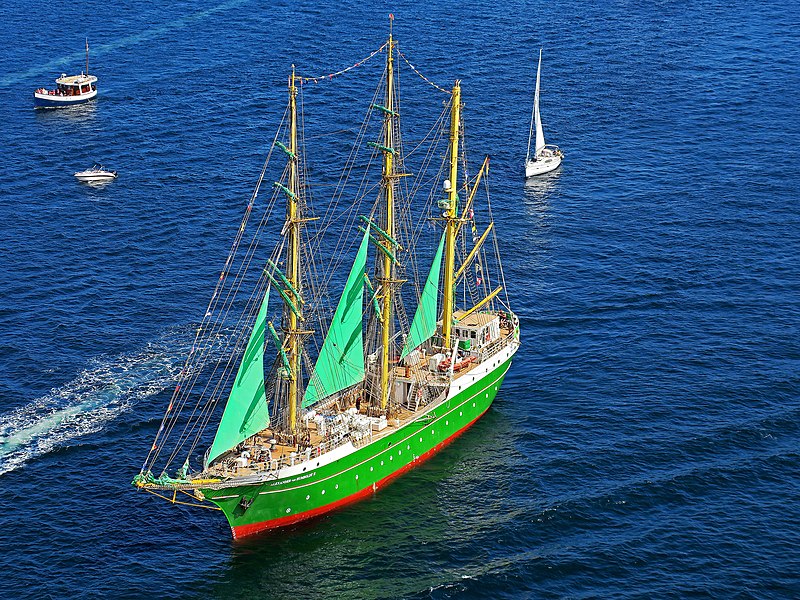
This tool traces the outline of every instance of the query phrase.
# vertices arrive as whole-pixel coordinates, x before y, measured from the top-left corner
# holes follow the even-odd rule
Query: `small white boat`
[[[107,171],[101,166],[95,165],[90,169],[73,174],[78,180],[86,182],[92,182],[111,181],[117,177],[117,171]]]
[[[563,152],[556,145],[546,145],[544,137],[539,107],[541,62],[542,50],[540,49],[539,61],[537,72],[533,111],[529,136],[528,148],[525,165],[525,176],[528,178],[550,172],[559,167],[563,158]],[[531,158],[531,141],[534,136],[534,128],[535,134],[534,154]]]

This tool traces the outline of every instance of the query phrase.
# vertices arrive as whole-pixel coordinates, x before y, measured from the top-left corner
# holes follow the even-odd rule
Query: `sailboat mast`
[[[460,114],[460,81],[456,80],[452,93],[450,133],[450,186],[448,190],[448,208],[443,216],[446,222],[444,260],[442,329],[443,345],[447,348],[452,347],[451,333],[454,307],[454,273],[456,233],[458,225],[458,202],[457,185]]]
[[[297,139],[297,110],[296,101],[297,91],[294,65],[292,65],[292,72],[289,82],[290,134],[289,153],[290,169],[288,186],[291,193],[287,195],[287,213],[288,233],[287,256],[287,278],[294,289],[301,290],[299,253],[300,247],[300,224],[298,200],[300,194]],[[289,373],[289,427],[292,432],[297,429],[297,408],[300,401],[299,393],[300,365],[300,333],[298,329],[298,315],[287,307],[288,327],[285,331],[285,343],[288,347],[291,373]],[[296,298],[297,310],[302,311],[301,298]],[[287,293],[292,293],[290,289]]]
[[[384,146],[389,151],[383,150],[383,185],[385,192],[385,219],[383,223],[384,230],[391,238],[395,238],[394,203],[395,166],[393,151],[395,106],[394,108],[393,38],[390,29],[387,57],[387,80],[385,106],[388,110],[384,112]],[[381,379],[381,410],[385,409],[388,403],[390,378],[390,339],[392,319],[392,308],[394,276],[393,262],[390,256],[394,250],[389,241],[384,238],[381,243],[386,247],[387,252],[383,253],[382,278],[381,282],[383,291],[381,316],[382,324],[381,346],[382,350]]]
[[[535,138],[534,156],[538,155],[540,151],[544,148],[545,143],[542,125],[539,107],[540,91],[540,79],[541,67],[542,49],[540,48],[539,60],[537,70],[534,104],[534,116]]]
[[[89,74],[89,53],[88,38],[86,38],[86,76],[90,75]]]

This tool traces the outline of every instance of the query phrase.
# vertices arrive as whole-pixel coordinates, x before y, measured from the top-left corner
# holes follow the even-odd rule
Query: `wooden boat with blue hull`
[[[63,108],[85,103],[97,97],[97,77],[83,74],[71,76],[64,74],[55,80],[56,88],[51,90],[40,88],[34,92],[34,100],[35,108]]]
[[[431,103],[442,113],[432,123],[427,156],[441,156],[444,162],[424,161],[416,174],[405,168],[394,56],[403,57],[390,34],[388,42],[370,56],[386,50],[386,68],[365,117],[361,131],[377,130],[355,146],[324,217],[313,216],[302,143],[302,83],[318,79],[289,76],[289,104],[273,146],[281,166],[264,165],[278,176],[247,251],[239,247],[259,193],[260,178],[152,446],[132,485],[171,502],[221,510],[236,538],[297,523],[366,497],[433,455],[465,431],[489,409],[520,346],[519,318],[510,310],[505,285],[487,187],[485,200],[475,201],[477,191],[487,184],[488,157],[474,176],[466,176],[460,81],[449,90],[432,85],[449,100]],[[232,337],[228,361],[207,360],[246,280],[248,289],[238,307],[242,325]],[[381,187],[348,183],[365,163],[357,152],[368,152]],[[279,234],[269,257],[254,259],[259,248],[266,255],[259,233],[269,225]],[[403,283],[414,280],[416,308],[409,324],[404,305]],[[339,197],[352,218],[344,225],[338,219]],[[340,272],[339,284],[328,286],[330,272]],[[166,469],[171,465],[181,465],[171,478]],[[248,279],[245,269],[258,265]],[[486,218],[479,230],[475,218]],[[328,298],[339,303],[321,306]]]
[[[97,77],[89,74],[89,65],[88,56],[89,48],[87,39],[86,50],[86,71],[78,75],[69,76],[65,73],[55,80],[56,88],[52,89],[40,88],[34,91],[34,108],[38,109],[47,108],[65,108],[85,103],[97,97]]]

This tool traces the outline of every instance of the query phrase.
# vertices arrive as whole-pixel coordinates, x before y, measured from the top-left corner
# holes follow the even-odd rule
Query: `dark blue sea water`
[[[800,152],[800,15],[794,2],[456,2],[340,3],[232,0],[223,3],[35,2],[20,0],[0,5],[0,446],[0,596],[11,598],[800,598]],[[513,307],[521,315],[524,344],[494,406],[482,421],[439,456],[362,503],[300,528],[235,544],[220,513],[169,506],[131,488],[223,262],[285,106],[285,81],[292,62],[303,75],[325,74],[354,63],[385,42],[390,11],[402,52],[430,79],[447,87],[462,78],[470,157],[492,154],[492,195]],[[351,128],[363,115],[379,75],[382,55],[352,73],[307,92],[306,109],[321,133]],[[537,51],[544,46],[542,110],[547,138],[567,153],[561,171],[526,188],[519,174],[526,147]],[[82,65],[84,36],[89,37],[101,97],[91,106],[63,112],[34,112],[31,91]],[[407,111],[421,114],[438,93],[406,69],[401,80]],[[96,161],[121,172],[118,180],[101,189],[78,184],[71,175]],[[351,137],[318,147],[331,161],[344,160]]]

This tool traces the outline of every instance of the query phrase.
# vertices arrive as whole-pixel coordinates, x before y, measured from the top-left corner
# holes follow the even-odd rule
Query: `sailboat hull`
[[[488,410],[502,383],[518,344],[512,344],[489,361],[488,369],[480,376],[456,378],[450,390],[450,397],[432,410],[392,432],[329,463],[316,467],[312,460],[302,473],[278,479],[232,488],[201,490],[204,497],[217,505],[226,515],[234,538],[241,538],[263,531],[284,527],[319,516],[369,496],[397,477],[433,456],[472,425]]]
[[[562,159],[560,155],[554,154],[556,155],[545,157],[541,157],[535,160],[527,161],[525,168],[525,177],[528,178],[544,174],[552,171],[556,169],[561,165]]]

